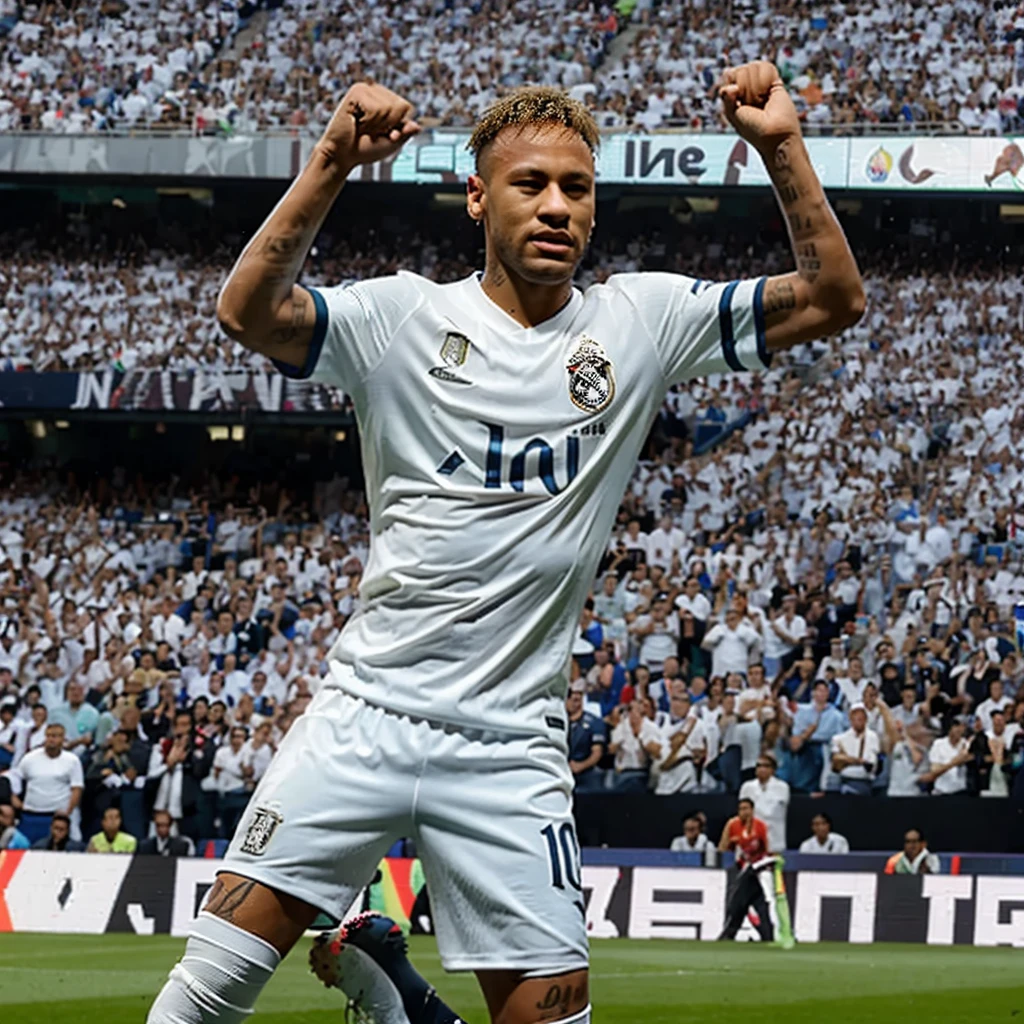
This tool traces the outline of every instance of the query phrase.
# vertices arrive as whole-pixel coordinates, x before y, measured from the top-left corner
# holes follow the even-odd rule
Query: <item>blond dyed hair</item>
[[[478,168],[481,153],[505,127],[515,126],[522,128],[532,125],[551,124],[560,125],[580,136],[593,154],[599,148],[600,132],[592,115],[584,104],[570,97],[560,89],[549,86],[526,86],[516,89],[494,102],[485,112],[474,129],[466,148],[474,154]]]

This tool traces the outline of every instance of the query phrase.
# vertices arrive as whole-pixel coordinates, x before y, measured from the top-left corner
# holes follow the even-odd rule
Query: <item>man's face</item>
[[[755,772],[758,781],[765,783],[772,777],[774,769],[770,762],[762,758],[756,764]]]
[[[1005,715],[1001,712],[994,712],[991,716],[992,730],[994,735],[1001,736],[1005,730],[1006,724]]]
[[[863,731],[866,725],[867,717],[865,711],[861,709],[857,709],[850,713],[850,722],[855,732],[859,733]]]
[[[567,711],[571,716],[575,716],[582,710],[583,704],[583,693],[575,691],[570,691],[567,697],[566,703]]]
[[[751,803],[747,801],[739,803],[738,810],[738,816],[743,823],[746,824],[750,821],[753,816],[753,808]]]
[[[481,153],[479,173],[470,176],[467,189],[467,209],[473,219],[484,223],[489,250],[503,267],[521,279],[534,285],[550,286],[570,282],[583,255],[595,218],[594,159],[587,145],[577,134],[556,124],[505,128]]]
[[[820,841],[824,841],[830,833],[830,826],[827,820],[821,815],[816,815],[812,820],[812,830],[814,834]]]
[[[154,826],[156,834],[160,839],[165,839],[170,835],[171,823],[171,817],[165,812],[158,812],[154,817]]]
[[[700,823],[695,819],[688,819],[684,824],[684,834],[688,841],[692,844],[700,834]]]
[[[606,596],[610,596],[614,595],[617,585],[617,579],[613,576],[605,576],[603,583],[603,589]]]
[[[104,833],[109,837],[115,836],[120,831],[122,823],[121,813],[117,808],[111,807],[104,812],[102,820],[102,828]]]
[[[692,600],[697,594],[699,590],[699,583],[696,579],[692,578],[686,581],[685,590],[688,597]]]
[[[80,684],[72,682],[68,684],[67,693],[67,700],[73,707],[81,704],[84,698],[84,692],[83,688]]]
[[[948,735],[948,740],[952,745],[956,745],[963,739],[965,731],[965,727],[963,723],[959,722],[954,722],[950,727]]]
[[[726,625],[730,630],[735,630],[739,624],[740,618],[739,612],[733,608],[729,608],[726,613],[725,619]]]
[[[222,635],[226,635],[230,633],[233,627],[233,618],[230,612],[222,612],[218,617],[218,630]]]
[[[119,755],[123,754],[129,749],[129,743],[128,739],[124,733],[119,731],[112,734],[111,747],[113,753]]]
[[[230,740],[232,749],[236,752],[241,749],[246,740],[246,735],[244,730],[238,729],[234,729],[231,733],[231,738]]]
[[[850,678],[855,682],[860,680],[863,675],[863,666],[861,660],[858,658],[852,658],[849,663],[849,670]]]
[[[63,749],[65,736],[64,727],[57,725],[48,726],[45,736],[44,745],[45,750],[50,756],[54,756]]]
[[[192,727],[192,720],[190,714],[179,714],[175,717],[174,734],[177,737],[188,736]]]
[[[913,688],[904,688],[901,692],[902,705],[904,709],[909,710],[913,708],[916,702],[916,690]]]
[[[749,683],[752,688],[760,688],[765,683],[765,676],[763,667],[759,665],[750,666],[749,673]]]
[[[65,820],[57,818],[52,821],[50,831],[51,837],[55,842],[60,843],[64,842],[68,838],[69,832],[69,825]]]
[[[924,846],[920,833],[916,830],[910,830],[905,834],[904,843],[904,851],[908,858],[914,859],[921,851]]]
[[[32,717],[33,725],[37,728],[45,722],[47,717],[47,711],[44,705],[38,704],[32,707]]]
[[[992,699],[998,701],[1002,699],[1004,691],[1004,687],[1001,680],[994,680],[990,685],[990,695]]]

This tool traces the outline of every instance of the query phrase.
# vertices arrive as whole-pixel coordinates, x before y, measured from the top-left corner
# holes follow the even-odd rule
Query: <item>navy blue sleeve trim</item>
[[[731,304],[734,293],[740,282],[734,281],[727,285],[720,298],[719,307],[719,322],[723,357],[729,368],[736,372],[744,372],[744,368],[737,355],[733,327],[733,321]]]
[[[318,363],[325,339],[328,325],[328,311],[326,303],[320,292],[313,288],[306,288],[313,300],[315,311],[315,323],[312,337],[304,365],[299,368],[272,358],[275,367],[283,374],[291,379],[308,379],[314,371]]]
[[[766,368],[771,366],[773,355],[767,348],[765,318],[763,302],[763,296],[767,278],[762,276],[755,289],[753,301],[753,310],[758,358]]]

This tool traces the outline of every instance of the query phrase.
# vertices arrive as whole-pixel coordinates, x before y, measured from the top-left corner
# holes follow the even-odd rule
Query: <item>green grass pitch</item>
[[[750,944],[607,940],[592,945],[592,995],[595,1024],[732,1024],[865,1024],[887,1024],[1015,1021],[1024,1024],[1024,976],[1021,950],[1007,949],[940,948],[903,945],[858,946],[829,944],[799,947],[791,952]],[[184,944],[168,937],[0,934],[0,1020],[5,1024],[142,1024],[150,1001]],[[261,997],[253,1024],[343,1024],[343,996],[314,982],[306,963],[307,942],[303,942],[282,966]],[[417,937],[410,944],[414,961],[444,997],[471,1024],[486,1024],[487,1017],[472,976],[445,976],[432,939]]]

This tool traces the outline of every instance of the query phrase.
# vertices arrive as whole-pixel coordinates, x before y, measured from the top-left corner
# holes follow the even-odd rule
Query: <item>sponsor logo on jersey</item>
[[[467,361],[471,341],[465,335],[458,332],[448,332],[445,336],[440,352],[440,358],[445,365],[432,367],[429,371],[430,375],[436,378],[447,382],[468,385],[473,383],[454,371]]]
[[[241,852],[256,856],[262,855],[266,850],[277,828],[283,821],[282,815],[275,810],[267,807],[257,807],[249,824],[241,845]]]
[[[601,345],[584,334],[576,344],[566,363],[569,379],[569,396],[577,407],[588,412],[599,412],[609,405],[615,394],[615,383],[612,363]]]

